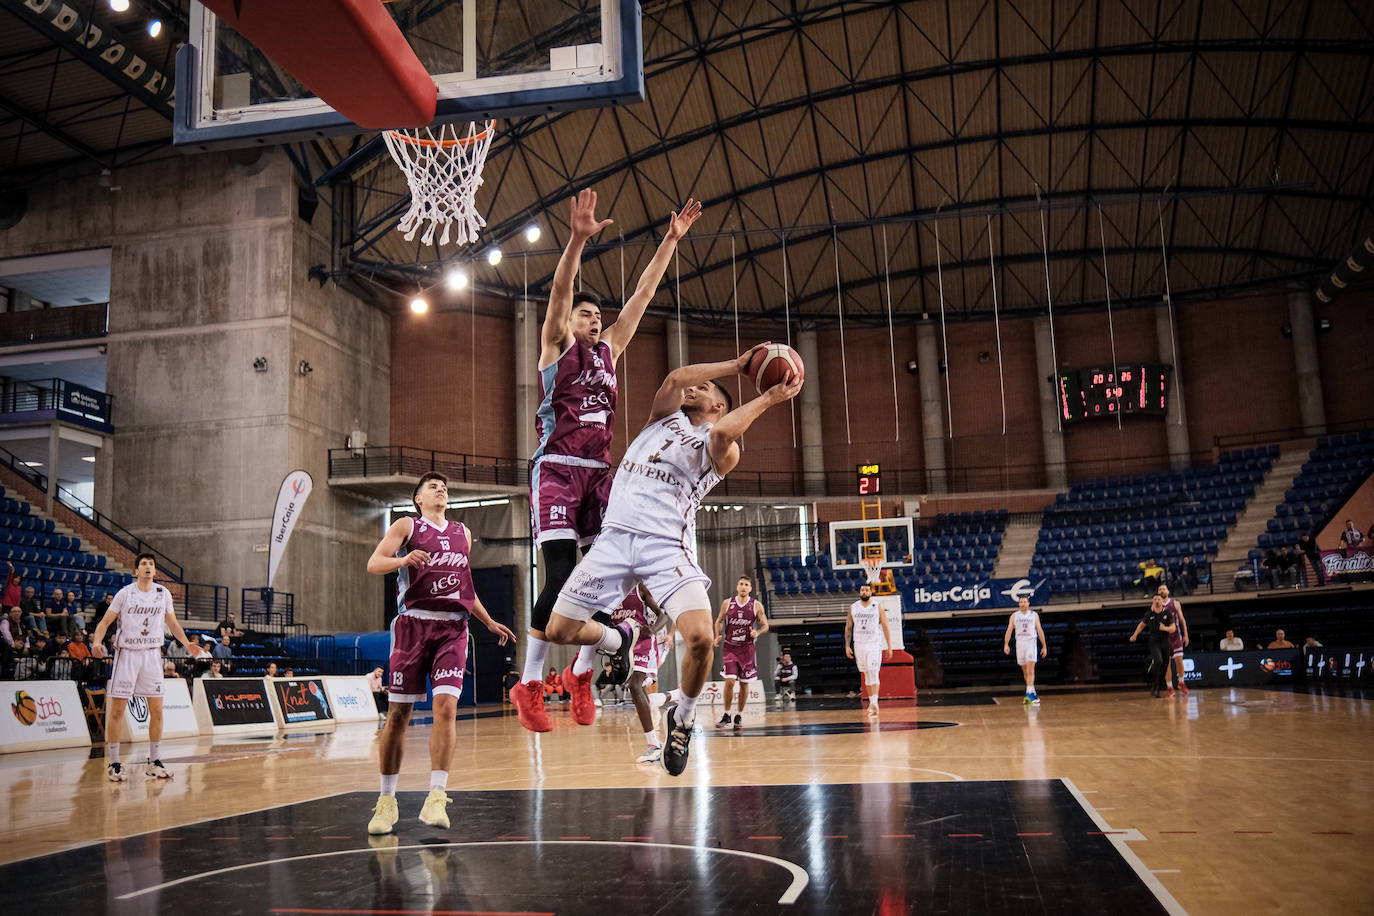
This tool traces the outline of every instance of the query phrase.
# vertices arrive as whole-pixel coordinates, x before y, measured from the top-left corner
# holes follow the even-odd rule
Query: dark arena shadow
[[[402,792],[396,833],[369,838],[364,826],[376,796],[357,792],[110,841],[0,867],[0,905],[8,913],[42,916],[105,910],[112,913],[319,914],[597,914],[1077,913],[1150,914],[1181,911],[1126,847],[1127,832],[1102,827],[1069,785],[1059,779],[967,782],[452,792],[452,830],[438,830],[417,822],[424,792]]]

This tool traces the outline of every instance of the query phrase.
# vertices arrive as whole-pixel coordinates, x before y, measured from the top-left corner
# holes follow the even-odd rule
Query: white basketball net
[[[866,575],[868,584],[872,586],[877,586],[882,580],[881,557],[877,556],[870,556],[859,559]]]
[[[423,224],[424,229],[421,241],[432,246],[436,229],[443,226],[439,245],[449,244],[451,223],[454,229],[454,243],[461,245],[476,240],[478,231],[487,224],[476,208],[475,195],[483,181],[482,171],[494,132],[494,120],[483,124],[469,123],[464,134],[460,125],[446,124],[431,128],[387,130],[382,134],[393,159],[406,175],[411,195],[410,207],[397,226],[409,242]]]

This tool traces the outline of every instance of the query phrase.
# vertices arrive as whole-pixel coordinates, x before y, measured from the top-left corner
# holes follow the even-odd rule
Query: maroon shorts
[[[536,544],[559,538],[574,539],[582,546],[590,544],[600,532],[610,492],[614,468],[595,468],[564,464],[545,459],[535,463],[531,481],[531,524]]]
[[[744,681],[757,679],[756,652],[756,647],[754,642],[738,644],[726,642],[723,644],[723,663],[724,675],[727,679],[734,678]]]
[[[395,703],[416,703],[426,699],[426,677],[430,680],[434,693],[460,697],[467,654],[468,632],[466,619],[457,615],[450,619],[421,618],[408,614],[399,614],[392,623],[392,645],[390,661],[389,701]]]

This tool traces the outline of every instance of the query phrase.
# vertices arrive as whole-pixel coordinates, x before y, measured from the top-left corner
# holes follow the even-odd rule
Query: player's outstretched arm
[[[552,283],[549,302],[541,332],[540,369],[552,365],[566,347],[570,336],[569,321],[572,309],[573,284],[579,268],[582,252],[587,241],[594,235],[613,222],[609,219],[598,221],[595,216],[596,192],[589,189],[583,189],[570,202],[569,238],[556,268]]]
[[[719,378],[743,373],[753,351],[769,344],[759,344],[732,360],[687,365],[669,372],[655,395],[648,423],[652,423],[676,411],[681,407],[684,389]]]
[[[395,557],[396,553],[413,530],[413,521],[407,516],[394,521],[368,561],[366,568],[369,573],[376,575],[384,575],[405,566],[418,567],[428,564],[430,557],[426,551],[412,550],[404,557]]]
[[[784,402],[796,396],[802,388],[803,379],[790,371],[786,378],[749,402],[725,415],[711,429],[708,445],[708,451],[716,472],[723,475],[732,470],[739,460],[738,440],[759,416],[770,407]]]
[[[689,198],[680,211],[672,213],[665,237],[639,279],[636,288],[625,304],[614,323],[603,331],[602,338],[611,347],[613,359],[617,360],[629,343],[635,333],[646,308],[657,290],[678,243],[699,217],[701,213],[701,203]]]

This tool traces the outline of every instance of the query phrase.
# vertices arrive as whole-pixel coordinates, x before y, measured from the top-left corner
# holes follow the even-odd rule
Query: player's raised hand
[[[771,346],[771,341],[765,341],[750,348],[740,355],[735,362],[735,367],[737,374],[745,374],[748,368],[752,355],[759,350]]]
[[[803,377],[789,371],[786,377],[781,381],[769,388],[764,394],[774,404],[778,404],[794,398],[801,390],[803,383]]]
[[[671,215],[667,234],[668,238],[675,241],[681,239],[701,215],[702,207],[699,201],[689,198],[680,211]]]
[[[612,218],[598,221],[595,216],[595,208],[597,200],[597,193],[590,189],[584,189],[571,199],[570,229],[573,235],[584,238],[589,238],[613,223]]]
[[[402,565],[414,568],[419,568],[429,563],[431,559],[430,554],[423,550],[412,550],[404,557]]]
[[[498,622],[490,619],[485,625],[489,631],[498,636],[498,645],[504,645],[509,641],[514,642],[516,638],[514,633],[508,628]]]

